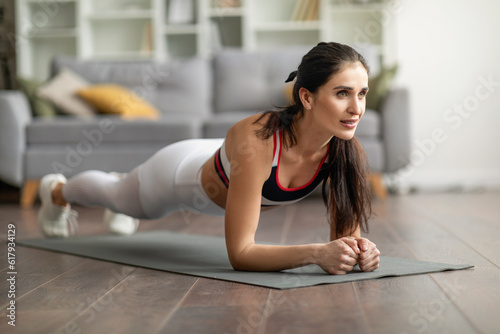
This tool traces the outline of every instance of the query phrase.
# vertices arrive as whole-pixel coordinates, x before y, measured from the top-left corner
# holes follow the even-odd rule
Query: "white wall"
[[[393,13],[396,32],[396,57],[401,67],[396,79],[397,84],[409,87],[411,95],[411,111],[413,154],[413,162],[405,172],[404,178],[410,185],[425,189],[442,189],[455,186],[474,187],[500,187],[500,1],[494,0],[399,0],[400,7]],[[442,133],[432,140],[434,130]],[[491,80],[493,85],[483,83]]]

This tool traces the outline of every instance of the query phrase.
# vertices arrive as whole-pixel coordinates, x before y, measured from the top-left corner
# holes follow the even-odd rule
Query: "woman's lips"
[[[351,119],[347,120],[342,120],[340,121],[343,126],[350,129],[354,129],[356,126],[358,122],[358,120],[356,119]]]

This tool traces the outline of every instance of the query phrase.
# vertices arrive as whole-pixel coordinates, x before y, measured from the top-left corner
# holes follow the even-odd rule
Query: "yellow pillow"
[[[100,113],[120,115],[123,118],[127,119],[142,118],[155,119],[159,118],[160,113],[157,109],[128,89],[119,85],[113,84],[99,84],[85,87],[77,91],[77,95],[79,96],[95,107]]]

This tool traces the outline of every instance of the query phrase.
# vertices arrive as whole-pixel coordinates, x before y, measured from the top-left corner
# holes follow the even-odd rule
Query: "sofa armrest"
[[[10,91],[2,90],[0,93],[0,179],[7,183],[18,187],[22,186],[24,179],[24,173],[23,158],[26,147],[26,126],[32,121],[31,110],[26,96],[21,91]]]
[[[396,88],[391,90],[384,99],[381,106],[382,124],[382,133],[386,156],[386,165],[385,172],[389,173],[393,173],[407,165],[411,151],[410,116],[409,92],[407,88]]]

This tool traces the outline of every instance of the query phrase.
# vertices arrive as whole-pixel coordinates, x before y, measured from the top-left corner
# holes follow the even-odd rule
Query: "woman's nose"
[[[364,100],[354,99],[353,98],[349,106],[348,112],[351,114],[356,115],[360,115],[362,114],[365,107],[364,102]]]

